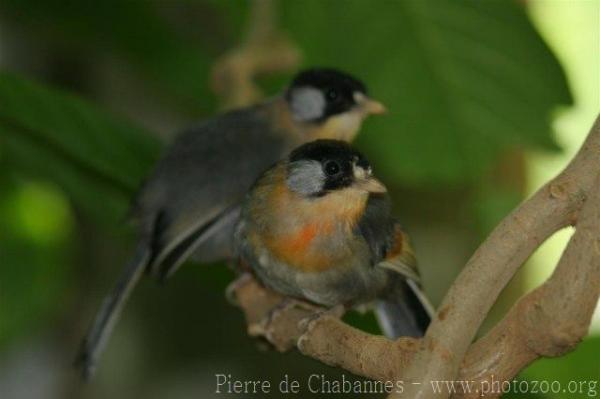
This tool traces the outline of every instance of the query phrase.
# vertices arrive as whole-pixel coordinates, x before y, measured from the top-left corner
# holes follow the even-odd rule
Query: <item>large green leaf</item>
[[[285,25],[304,52],[307,65],[330,65],[349,70],[366,81],[372,94],[387,104],[390,111],[388,116],[370,120],[359,142],[378,167],[391,178],[414,184],[459,181],[477,176],[493,161],[495,155],[507,146],[537,146],[555,148],[549,124],[550,113],[556,105],[571,102],[564,75],[557,61],[532,26],[523,9],[516,1],[463,1],[451,0],[431,1],[413,0],[368,2],[361,0],[306,0],[283,2]]]
[[[48,88],[9,74],[0,73],[0,157],[33,175],[55,181],[65,189],[81,208],[93,211],[103,219],[114,221],[116,217],[124,215],[127,202],[156,157],[159,146],[150,134],[135,126],[108,115],[74,96]]]

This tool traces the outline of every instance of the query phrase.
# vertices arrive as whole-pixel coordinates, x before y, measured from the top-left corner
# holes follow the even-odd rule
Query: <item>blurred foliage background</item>
[[[96,379],[90,384],[81,384],[70,366],[79,342],[100,302],[128,256],[133,233],[123,221],[130,198],[165,144],[184,126],[217,112],[217,101],[209,86],[210,69],[217,58],[242,40],[249,3],[238,1],[133,1],[67,2],[59,0],[3,0],[0,4],[0,398],[185,398],[214,396],[216,373],[229,373],[240,379],[266,378],[277,383],[286,373],[301,380],[313,372],[336,380],[342,373],[296,353],[278,354],[247,337],[241,313],[224,301],[223,290],[233,276],[223,265],[188,265],[163,287],[146,280],[135,293],[101,363]],[[552,1],[305,0],[280,2],[277,15],[281,27],[303,52],[303,66],[334,66],[357,75],[367,83],[373,96],[388,105],[389,115],[368,121],[357,142],[392,191],[397,214],[413,237],[421,265],[425,287],[436,304],[477,245],[505,214],[566,164],[585,136],[600,106],[600,2],[594,0]],[[588,338],[569,356],[535,362],[519,378],[535,380],[584,381],[600,379],[600,323],[597,317]],[[541,282],[551,271],[571,232],[563,231],[543,246],[508,286],[483,330],[488,329],[519,296]],[[292,76],[293,71],[259,80],[266,92],[276,94]],[[368,330],[376,329],[372,316],[351,315],[349,320]],[[512,397],[572,398],[574,393],[506,395]]]

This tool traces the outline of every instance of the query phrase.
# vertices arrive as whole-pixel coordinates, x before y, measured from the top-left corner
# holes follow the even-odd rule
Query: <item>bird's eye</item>
[[[339,94],[338,94],[337,90],[333,89],[329,89],[326,93],[327,100],[331,101],[335,101],[338,97]]]
[[[324,166],[325,173],[330,176],[336,175],[340,171],[340,167],[338,163],[334,161],[328,161]]]

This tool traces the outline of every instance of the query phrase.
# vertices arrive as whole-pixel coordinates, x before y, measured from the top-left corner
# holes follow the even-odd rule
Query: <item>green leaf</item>
[[[380,172],[387,173],[389,178],[412,184],[456,183],[479,176],[502,149],[511,146],[556,148],[549,125],[550,113],[559,104],[565,104],[571,101],[564,74],[557,61],[529,21],[522,6],[512,1],[467,1],[445,0],[432,2],[418,0],[380,1],[375,8],[372,3],[360,0],[300,1],[283,2],[285,26],[304,51],[306,64],[338,67],[352,72],[367,82],[372,95],[386,104],[390,110],[387,116],[370,119],[359,142]]]
[[[73,52],[80,58],[94,60],[110,55],[124,62],[124,66],[133,70],[136,75],[145,77],[147,86],[165,91],[174,97],[177,105],[197,114],[199,110],[213,109],[215,98],[209,89],[210,68],[215,57],[228,47],[236,33],[231,19],[239,19],[239,11],[233,13],[232,6],[204,3],[184,3],[108,0],[89,2],[53,0],[40,1],[32,0],[7,0],[2,2],[1,8],[10,18],[11,24],[18,23],[27,31],[29,37],[36,42]],[[227,8],[229,12],[223,12],[220,8]],[[165,95],[161,94],[160,99],[164,101]]]
[[[30,174],[57,182],[81,208],[91,211],[100,218],[111,220],[124,216],[127,204],[132,194],[156,158],[159,146],[150,133],[107,114],[80,99],[57,90],[53,90],[10,74],[0,73],[0,157]]]
[[[506,187],[491,187],[479,187],[472,202],[474,209],[481,237],[486,237],[501,221],[505,217],[518,205],[522,198],[522,194],[516,189],[510,189]]]

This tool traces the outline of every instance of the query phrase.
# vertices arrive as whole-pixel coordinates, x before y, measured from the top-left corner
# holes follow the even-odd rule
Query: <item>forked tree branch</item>
[[[587,331],[591,314],[598,299],[598,283],[600,279],[597,248],[578,243],[585,232],[581,232],[579,220],[585,229],[595,229],[596,235],[600,235],[599,221],[581,218],[583,204],[587,202],[586,208],[592,207],[594,202],[600,201],[596,194],[600,172],[600,116],[595,122],[581,149],[565,170],[506,217],[474,254],[449,290],[427,332],[422,347],[404,375],[405,380],[418,384],[407,384],[406,397],[419,399],[444,397],[434,393],[430,381],[455,379],[467,351],[481,324],[502,290],[526,259],[551,235],[567,225],[576,225],[578,230],[561,261],[569,264],[557,270],[550,281],[532,294],[531,298],[544,294],[551,287],[558,287],[555,300],[564,301],[571,300],[582,305],[590,302],[594,303],[585,324],[564,306],[559,307],[553,317],[571,321],[572,327],[578,323],[577,332]],[[564,268],[585,268],[590,279],[595,284],[595,289],[578,292],[576,286],[571,289]],[[545,304],[539,309],[539,301],[548,296],[542,296],[538,299],[528,299],[537,306],[535,316],[530,313],[521,313],[514,309],[506,316],[524,320],[536,317],[553,304]],[[489,335],[482,341],[490,346],[485,352],[482,344],[477,345],[479,353],[498,353],[494,347],[497,342]],[[557,330],[549,323],[538,326],[534,330],[548,328],[549,337]],[[579,253],[579,257],[572,255],[574,243],[591,254]],[[532,308],[522,301],[515,307],[523,312]],[[502,331],[511,336],[522,330],[509,327]],[[583,215],[594,216],[593,210],[586,210]],[[585,262],[586,256],[592,256],[591,262]],[[560,352],[547,350],[545,355]],[[490,334],[498,334],[499,330],[495,328]],[[537,333],[528,329],[527,335]],[[477,355],[469,359],[479,361]],[[561,341],[553,336],[550,340]],[[531,326],[531,320],[525,324]],[[531,340],[526,335],[523,339]]]
[[[551,277],[541,286],[522,298],[518,302],[500,322],[484,337],[471,346],[463,362],[459,379],[468,378],[476,381],[477,386],[491,387],[494,381],[510,381],[520,370],[539,357],[552,357],[559,356],[573,349],[586,334],[600,294],[600,174],[595,180],[591,193],[578,217],[577,228]],[[481,395],[471,394],[464,394],[464,398],[474,398]]]

